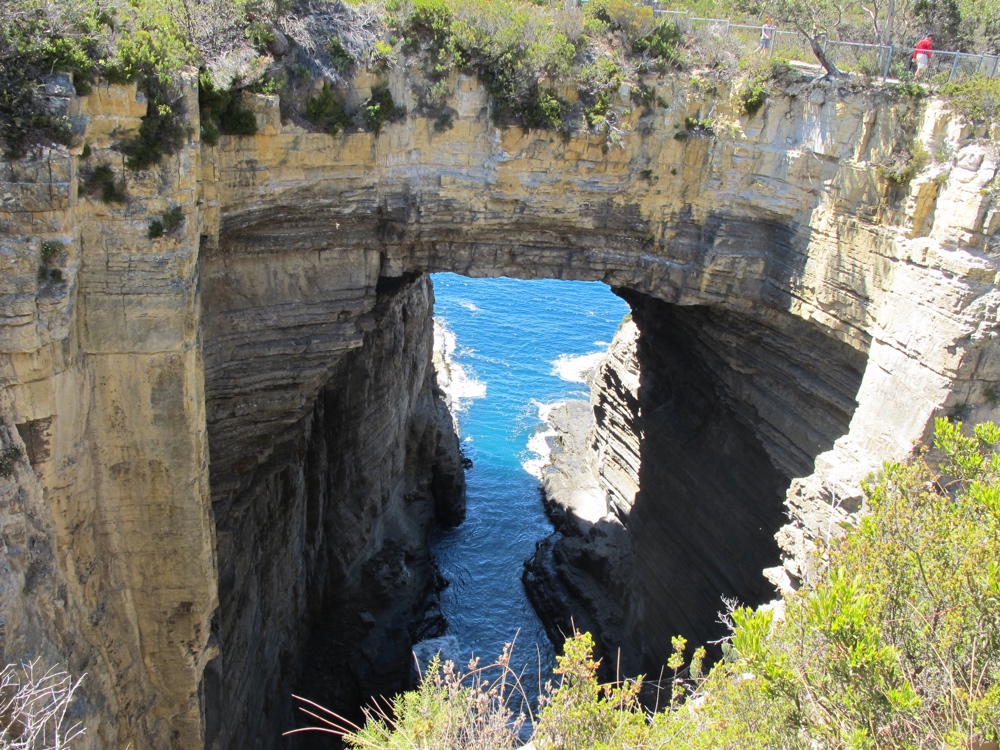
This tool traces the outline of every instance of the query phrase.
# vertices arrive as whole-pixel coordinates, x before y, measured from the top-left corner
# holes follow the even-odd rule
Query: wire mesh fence
[[[781,58],[809,63],[817,62],[808,40],[799,32],[771,29],[771,41],[766,44],[762,38],[762,26],[738,24],[726,19],[695,17],[683,12],[654,8],[655,16],[672,18],[682,33],[702,45],[716,43],[734,49],[740,54],[766,54]],[[898,79],[912,72],[914,48],[895,45],[880,45],[825,39],[821,44],[828,59],[841,71],[857,73],[867,76]],[[980,76],[991,78],[1000,76],[1000,56],[994,55],[932,50],[928,68],[921,76],[936,84]]]

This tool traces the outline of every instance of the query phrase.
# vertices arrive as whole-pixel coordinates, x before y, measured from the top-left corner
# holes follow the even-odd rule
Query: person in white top
[[[771,18],[767,18],[762,26],[759,44],[755,52],[766,52],[770,50],[773,42],[774,35],[776,28]]]

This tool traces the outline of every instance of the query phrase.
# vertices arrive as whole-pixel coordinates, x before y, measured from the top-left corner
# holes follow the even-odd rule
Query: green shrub
[[[394,122],[406,116],[406,108],[396,105],[389,89],[385,86],[373,86],[371,96],[363,105],[362,110],[366,124],[371,131],[377,134],[381,132],[383,125],[388,122]]]
[[[75,91],[81,95],[89,94],[98,67],[96,61],[99,54],[93,41],[85,38],[57,36],[46,37],[40,44],[41,64],[50,71],[65,71],[73,74]]]
[[[133,171],[145,170],[157,164],[166,155],[177,153],[189,137],[189,129],[183,122],[180,111],[182,101],[179,96],[166,101],[157,96],[152,96],[147,113],[142,119],[137,134],[119,144],[119,149],[126,157],[126,166]]]
[[[248,136],[257,134],[256,118],[252,111],[242,108],[239,93],[233,89],[221,90],[215,87],[211,77],[205,70],[199,74],[199,107],[202,124],[202,139],[210,146],[216,145],[220,134]]]
[[[333,136],[347,127],[350,120],[335,92],[329,86],[324,86],[317,95],[310,99],[306,108],[306,116],[316,127]]]
[[[84,176],[81,186],[81,193],[93,197],[99,197],[104,203],[124,203],[126,199],[124,181],[116,181],[113,169],[107,164],[98,166]]]
[[[699,119],[695,117],[687,117],[685,120],[685,130],[688,134],[693,136],[708,137],[715,135],[714,124],[710,118]]]
[[[911,80],[907,81],[905,80],[894,84],[890,84],[887,88],[891,91],[901,96],[915,100],[921,99],[927,96],[927,89],[921,84]]]
[[[878,174],[891,183],[902,185],[909,183],[928,163],[930,156],[919,141],[914,141],[907,146],[897,148],[877,165]]]
[[[659,62],[660,66],[677,65],[680,59],[680,48],[683,37],[675,22],[665,18],[647,35],[636,40],[632,45],[633,51],[640,54],[644,54]]]
[[[433,126],[434,132],[443,132],[451,129],[454,125],[454,117],[451,111],[440,114],[435,120]]]
[[[373,67],[383,69],[387,67],[393,58],[393,45],[383,40],[377,40],[373,48],[371,54],[371,62]]]
[[[566,103],[551,89],[543,89],[536,87],[528,98],[527,102],[524,106],[521,119],[524,125],[532,127],[549,128],[564,128],[563,118],[567,109]]]
[[[403,26],[403,49],[407,52],[415,52],[422,47],[426,49],[431,60],[433,71],[440,75],[453,65],[452,30],[452,11],[445,0],[414,0],[410,14]]]
[[[669,107],[669,103],[650,86],[639,80],[636,84],[631,87],[630,99],[633,104],[647,108],[652,109],[658,106],[665,109]]]
[[[607,35],[611,30],[611,26],[605,21],[599,18],[589,16],[584,19],[583,31],[586,36],[592,38],[601,38]]]
[[[183,209],[179,206],[175,206],[163,214],[163,227],[166,232],[171,232],[180,226],[184,219]]]
[[[656,27],[653,9],[648,6],[636,3],[632,0],[589,0],[584,7],[585,15],[591,18],[595,18],[607,24],[609,29],[622,31],[629,42],[633,43],[637,40],[647,37]]]
[[[9,445],[4,448],[0,453],[0,477],[5,478],[9,478],[13,475],[15,462],[22,458],[23,453],[19,446]]]
[[[874,56],[866,53],[861,55],[857,61],[855,68],[856,72],[868,79],[873,79],[879,76],[881,72],[878,59]]]
[[[69,143],[70,129],[68,120],[63,117],[52,117],[47,112],[47,105],[32,73],[40,73],[37,54],[30,61],[14,55],[6,60],[0,60],[0,140],[3,144],[5,157],[18,159],[27,152],[28,147],[37,142]]]
[[[589,633],[575,635],[564,642],[564,654],[557,657],[556,674],[562,677],[557,688],[540,699],[541,712],[534,737],[539,746],[553,750],[577,750],[581,748],[628,748],[640,746],[649,735],[644,713],[638,704],[639,682],[627,681],[619,686],[599,684],[596,677],[598,663],[593,660],[594,641]]]
[[[763,80],[757,78],[746,83],[738,89],[736,98],[737,100],[737,109],[743,116],[753,117],[762,107],[766,101],[768,94],[767,88]]]
[[[219,132],[230,135],[251,136],[256,134],[258,129],[255,115],[252,111],[233,105],[222,112],[219,117]]]
[[[150,239],[155,239],[160,238],[172,232],[178,228],[184,219],[183,209],[179,206],[175,206],[163,214],[160,219],[154,219],[149,222],[148,229],[148,235]]]
[[[275,35],[268,24],[258,20],[254,20],[249,23],[245,32],[246,39],[256,48],[263,50],[267,48],[271,43],[275,41]]]
[[[135,171],[147,169],[156,164],[166,155],[175,153],[181,149],[189,137],[189,130],[183,121],[183,98],[174,79],[175,73],[198,58],[198,51],[177,31],[176,20],[167,12],[154,12],[150,8],[140,5],[140,10],[147,12],[147,27],[137,29],[120,37],[114,57],[105,66],[104,75],[109,81],[117,83],[136,81],[148,100],[147,114],[143,117],[137,135],[118,144],[126,158],[126,167]]]
[[[41,244],[41,260],[47,264],[53,260],[63,249],[64,247],[63,243],[56,241],[43,241]]]
[[[777,79],[795,70],[787,58],[777,57],[772,57],[768,65],[768,71],[767,76],[772,79]]]
[[[868,513],[840,539],[821,544],[817,555],[828,564],[816,583],[784,598],[782,616],[773,609],[734,608],[728,616],[733,631],[723,646],[724,659],[702,676],[703,649],[695,649],[685,669],[686,640],[677,637],[667,664],[673,689],[665,710],[648,719],[637,703],[637,684],[599,685],[589,635],[568,638],[558,664],[559,685],[545,694],[532,738],[537,747],[551,750],[661,748],[756,750],[955,748],[985,747],[1000,740],[1000,505],[1000,427],[988,422],[965,435],[960,424],[937,420],[934,447],[943,458],[936,471],[926,463],[926,450],[907,462],[886,462],[878,478],[870,477],[863,485]],[[473,731],[476,726],[505,724],[511,721],[508,707],[456,686],[453,669],[440,678],[435,665],[418,690],[395,699],[395,718],[369,713],[365,729],[346,738],[352,746],[374,748],[512,747],[513,738],[482,745]],[[483,714],[464,711],[467,705],[481,705]]]
[[[217,146],[220,136],[220,132],[218,126],[210,120],[203,120],[201,124],[201,142],[211,147]]]
[[[49,270],[49,276],[50,280],[54,283],[59,284],[63,283],[63,275],[61,269],[55,268]]]
[[[523,695],[518,677],[510,668],[510,648],[508,644],[495,664],[480,666],[477,658],[470,661],[467,672],[461,672],[450,662],[441,663],[439,656],[432,659],[418,688],[396,697],[384,707],[377,705],[364,711],[366,721],[361,728],[309,702],[302,709],[325,724],[323,731],[341,734],[349,747],[406,750],[465,750],[476,748],[499,750],[520,748],[519,733],[527,718],[512,708]]]
[[[546,127],[561,127],[564,108],[552,91],[540,83],[545,79],[566,75],[571,69],[576,50],[550,17],[509,0],[461,0],[456,3],[452,28],[454,49],[461,67],[477,75],[490,93],[493,120],[502,125],[517,123],[527,126]]]
[[[330,38],[327,48],[333,67],[338,73],[345,74],[354,65],[355,61],[352,55],[347,51],[339,37],[334,36]]]
[[[949,83],[942,87],[941,95],[948,100],[950,107],[960,114],[971,124],[983,124],[997,121],[1000,117],[1000,78],[988,78],[980,76],[965,81]]]
[[[612,102],[623,81],[623,70],[616,60],[606,57],[600,57],[591,65],[581,69],[579,93],[585,105],[583,112],[588,126],[593,129],[599,129],[607,123],[607,116],[612,106]]]

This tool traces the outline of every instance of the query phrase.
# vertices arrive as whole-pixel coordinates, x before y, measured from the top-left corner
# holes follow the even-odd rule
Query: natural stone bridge
[[[381,133],[332,137],[281,124],[276,97],[256,96],[257,137],[225,138],[215,149],[192,142],[153,171],[127,175],[127,204],[105,204],[79,195],[81,176],[98,163],[122,164],[113,144],[145,111],[133,88],[102,87],[72,103],[92,155],[45,149],[35,160],[0,165],[0,414],[3,443],[24,446],[27,457],[0,486],[5,559],[0,576],[4,655],[39,654],[87,676],[84,709],[92,747],[268,747],[288,715],[287,695],[307,658],[343,669],[350,648],[357,689],[396,684],[400,654],[378,644],[407,642],[398,630],[422,595],[370,597],[401,575],[427,585],[426,535],[434,519],[455,521],[463,485],[456,445],[431,376],[429,272],[604,281],[627,295],[639,326],[640,393],[633,417],[671,409],[685,425],[672,437],[638,435],[633,447],[608,452],[607,490],[614,501],[624,463],[670,489],[638,487],[633,629],[644,653],[655,659],[672,631],[700,632],[702,613],[725,589],[761,593],[786,490],[793,521],[781,531],[786,568],[770,572],[780,586],[809,576],[807,542],[858,505],[858,481],[884,458],[905,456],[940,414],[992,417],[1000,368],[993,343],[997,322],[996,154],[934,104],[922,112],[888,94],[792,81],[753,118],[736,117],[725,84],[668,77],[654,82],[670,108],[633,116],[622,148],[606,148],[602,137],[499,129],[490,124],[486,94],[469,78],[454,79],[454,128],[436,133],[432,120],[413,116]],[[903,187],[885,182],[875,168],[914,126],[929,153],[954,152]],[[177,205],[186,217],[178,232],[151,240],[147,221]],[[715,137],[677,137],[687,116],[716,120]],[[346,640],[309,647],[310,628],[331,619]],[[39,273],[40,259],[63,273],[61,283]],[[408,100],[406,80],[395,77],[394,96]],[[193,132],[198,132],[196,96],[188,92]],[[382,608],[359,623],[360,604]],[[680,547],[691,570],[674,569]],[[42,242],[62,245],[45,259]]]

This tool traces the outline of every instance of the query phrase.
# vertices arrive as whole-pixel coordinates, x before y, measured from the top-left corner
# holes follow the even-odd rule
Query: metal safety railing
[[[914,51],[913,46],[885,45],[823,39],[823,52],[837,68],[846,72],[855,72],[884,79],[899,78],[908,70]],[[924,75],[924,79],[942,83],[970,78],[978,75],[992,78],[1000,75],[1000,55],[966,53],[954,51],[932,50],[928,69]],[[682,31],[695,34],[707,41],[712,38],[725,38],[733,41],[741,48],[758,49],[762,26],[735,23],[728,19],[707,18],[691,16],[686,12],[661,9],[654,5],[654,15],[673,17]],[[768,54],[807,62],[815,59],[808,41],[798,32],[775,29],[770,43],[767,48]]]

